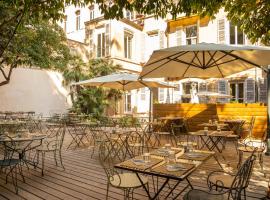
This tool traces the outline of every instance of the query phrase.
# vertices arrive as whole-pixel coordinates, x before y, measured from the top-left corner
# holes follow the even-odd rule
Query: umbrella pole
[[[266,140],[267,144],[267,150],[265,154],[265,155],[270,156],[270,120],[269,122],[270,118],[270,65],[268,65],[267,78],[267,142]]]
[[[152,118],[153,104],[152,106],[153,102],[152,104],[153,98],[153,94],[151,88],[149,88],[150,95],[149,104],[149,122],[152,122]]]

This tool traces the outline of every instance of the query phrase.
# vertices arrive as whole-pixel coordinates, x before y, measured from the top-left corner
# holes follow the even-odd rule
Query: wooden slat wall
[[[237,118],[246,119],[247,123],[250,120],[251,116],[256,116],[255,124],[254,126],[253,133],[254,137],[261,138],[264,134],[266,130],[267,126],[267,106],[264,104],[242,104],[238,103],[224,104],[197,104],[184,103],[180,104],[154,104],[153,109],[154,118],[158,117],[171,116],[181,116],[192,119],[191,121],[192,125],[191,128],[195,129],[199,128],[196,125],[200,123],[206,122],[216,116],[220,119],[231,118]]]

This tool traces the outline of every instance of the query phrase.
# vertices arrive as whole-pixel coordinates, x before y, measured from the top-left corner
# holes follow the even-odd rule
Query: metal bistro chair
[[[256,157],[253,153],[244,163],[235,175],[230,174],[222,172],[212,172],[208,177],[208,181],[207,179],[209,190],[210,188],[210,192],[194,189],[186,193],[183,199],[186,200],[224,200],[226,199],[241,200],[241,196],[244,191],[244,199],[246,199],[246,188],[248,187],[249,181],[251,176],[254,163]],[[211,189],[216,188],[215,192]],[[219,174],[222,173],[224,174]]]
[[[266,148],[266,143],[265,145],[266,140],[267,132],[265,131],[262,137],[258,139],[254,138],[252,132],[253,134],[253,129],[255,121],[256,118],[253,115],[250,121],[248,129],[248,136],[238,142],[238,149],[239,159],[237,167],[238,167],[241,165],[244,153],[253,153],[255,150],[255,152],[257,155],[258,159],[262,172],[264,172],[263,167],[263,153]]]
[[[14,185],[16,194],[18,194],[18,177],[17,179],[18,172],[21,176],[24,183],[25,181],[22,171],[21,159],[18,157],[16,149],[16,144],[12,139],[12,138],[6,135],[2,135],[1,137],[3,137],[9,140],[8,142],[4,142],[0,144],[0,171],[1,169],[0,173],[2,173],[4,169],[5,171],[9,169],[9,170],[6,174],[6,183],[8,183],[8,176],[11,176],[12,180],[12,184]]]
[[[119,172],[115,170],[114,166],[115,162],[115,156],[108,152],[112,152],[111,149],[113,146],[110,141],[106,141],[101,143],[99,151],[99,160],[107,176],[107,182],[106,199],[108,199],[109,187],[111,186],[120,189],[124,191],[124,199],[129,199],[130,195],[133,200],[133,191],[138,188],[143,187],[144,184],[148,187],[148,178],[140,175],[141,181],[142,179],[143,184],[142,185],[140,181],[135,173],[119,173]]]
[[[190,130],[189,125],[187,119],[184,119],[182,123],[178,125],[174,124],[171,124],[171,131],[175,140],[176,146],[185,147],[190,146],[197,147],[197,144],[192,137],[188,133]]]
[[[57,152],[58,154],[60,163],[62,168],[65,169],[63,164],[62,157],[62,149],[65,133],[65,124],[62,123],[55,126],[58,126],[54,128],[46,138],[43,142],[43,144],[36,149],[37,162],[36,165],[40,164],[39,163],[39,156],[41,153],[42,159],[42,177],[44,174],[45,154],[50,152],[54,154],[54,158],[56,166],[58,166],[57,157]]]

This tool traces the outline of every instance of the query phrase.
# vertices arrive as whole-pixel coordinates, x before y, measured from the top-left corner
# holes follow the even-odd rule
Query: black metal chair
[[[13,185],[14,185],[16,194],[18,194],[18,177],[17,179],[18,172],[21,176],[24,183],[25,181],[22,170],[21,159],[17,156],[16,142],[13,141],[12,138],[6,135],[2,135],[1,137],[7,138],[8,142],[7,141],[0,144],[0,157],[1,155],[0,162],[0,167],[1,171],[0,172],[3,172],[3,169],[6,173],[6,183],[8,183],[8,176],[11,176]],[[8,172],[6,171],[9,170]]]
[[[148,188],[148,178],[140,175],[141,181],[142,179],[143,184],[141,183],[139,179],[135,173],[130,173],[126,172],[124,173],[120,173],[114,168],[114,164],[116,164],[115,157],[116,156],[111,153],[114,152],[111,148],[114,148],[110,141],[106,141],[101,143],[99,150],[99,160],[106,174],[107,178],[107,182],[106,199],[108,199],[109,187],[111,186],[120,189],[124,191],[124,199],[130,199],[130,195],[133,200],[133,191],[138,188],[143,187],[145,184]]]
[[[42,169],[42,175],[44,175],[45,161],[45,154],[48,153],[53,153],[56,166],[58,166],[57,157],[57,152],[58,154],[59,160],[62,168],[65,169],[63,164],[62,157],[62,150],[65,133],[65,124],[61,123],[57,125],[56,124],[53,130],[52,128],[44,141],[43,141],[42,145],[37,148],[36,151],[37,162],[36,165],[40,164],[39,163],[40,153],[41,155],[42,163],[41,171]]]
[[[175,141],[176,145],[176,146],[181,147],[185,147],[190,146],[197,147],[197,142],[194,141],[194,137],[193,139],[188,133],[190,130],[189,126],[188,121],[187,119],[184,119],[182,123],[178,125],[172,123],[171,126],[171,131]]]
[[[242,193],[244,193],[244,199],[246,199],[246,188],[248,187],[249,181],[251,176],[254,163],[256,157],[253,153],[244,163],[240,168],[236,174],[234,175],[222,172],[213,172],[209,174],[207,182],[210,190],[210,192],[200,190],[196,189],[191,190],[185,194],[184,199],[185,200],[223,200],[227,199],[240,200],[241,198]],[[216,189],[215,191],[212,189]]]

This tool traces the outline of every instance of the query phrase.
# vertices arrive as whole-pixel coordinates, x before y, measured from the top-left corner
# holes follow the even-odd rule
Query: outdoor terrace
[[[63,153],[63,159],[65,170],[58,168],[54,165],[54,161],[52,155],[48,154],[46,158],[45,175],[42,177],[40,171],[32,169],[28,170],[24,168],[24,172],[26,183],[23,183],[19,175],[19,192],[18,196],[14,191],[14,187],[11,183],[5,184],[5,176],[3,173],[0,177],[0,199],[13,199],[11,200],[24,199],[34,200],[41,199],[75,199],[98,199],[102,200],[105,199],[107,179],[105,173],[98,160],[98,156],[97,152],[91,159],[91,150],[86,148],[65,150],[70,141],[71,137],[67,134],[64,142]],[[264,157],[264,166],[266,177],[263,175],[257,162],[256,162],[250,183],[247,192],[247,199],[259,199],[265,196],[265,192],[267,189],[270,170],[268,164],[270,161],[270,157]],[[210,159],[207,163],[204,164],[192,174],[190,181],[194,187],[200,189],[207,190],[206,178],[210,171],[220,169],[214,159]],[[227,161],[220,160],[224,167],[230,168],[231,167],[236,168],[238,157],[234,148],[232,145],[228,144],[223,154]],[[123,199],[123,194],[122,190],[117,189],[110,187],[109,199]],[[136,189],[134,197],[136,199],[147,199],[146,192],[142,189]],[[182,182],[176,189],[180,191],[184,184]],[[151,183],[149,188],[152,188]]]

